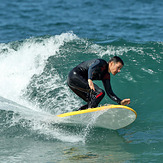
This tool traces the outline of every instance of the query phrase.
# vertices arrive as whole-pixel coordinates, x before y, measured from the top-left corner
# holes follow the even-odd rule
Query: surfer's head
[[[123,60],[119,57],[117,56],[115,56],[111,58],[108,63],[108,72],[114,74],[112,75],[116,75],[119,71],[120,73],[120,71],[124,64]]]

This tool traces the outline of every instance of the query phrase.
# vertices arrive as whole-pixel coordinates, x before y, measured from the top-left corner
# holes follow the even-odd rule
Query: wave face
[[[113,90],[119,97],[124,98],[131,97],[131,107],[137,111],[138,115],[136,122],[127,128],[118,131],[125,139],[133,144],[150,143],[154,143],[161,147],[158,142],[162,141],[161,137],[162,133],[162,112],[161,97],[163,91],[162,82],[163,78],[162,59],[162,43],[158,42],[136,43],[130,42],[122,39],[111,42],[83,39],[72,33],[64,33],[60,35],[46,37],[32,38],[19,42],[4,43],[0,45],[0,68],[1,70],[0,91],[1,100],[0,101],[2,129],[1,130],[1,135],[16,135],[26,137],[41,137],[44,139],[52,138],[56,140],[75,142],[82,141],[87,141],[85,136],[88,131],[82,129],[73,133],[68,128],[65,130],[62,124],[56,126],[54,123],[56,122],[55,115],[76,109],[84,102],[71,92],[66,83],[67,75],[71,69],[82,61],[94,58],[101,58],[108,60],[115,55],[120,56],[124,61],[125,65],[121,72],[116,76],[111,76],[111,81]],[[100,104],[110,103],[114,103],[106,96]],[[103,87],[101,82],[96,83],[101,87]]]

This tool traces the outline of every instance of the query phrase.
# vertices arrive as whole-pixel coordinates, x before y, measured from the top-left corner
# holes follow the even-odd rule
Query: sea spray
[[[94,112],[89,120],[88,118],[87,120],[87,124],[85,128],[83,129],[82,133],[84,140],[83,138],[84,142],[88,139],[86,138],[89,137],[89,133],[94,126],[95,122],[96,122],[97,118],[106,112],[106,110],[104,110],[102,111]]]
[[[0,69],[1,73],[0,88],[1,89],[0,94],[3,98],[4,97],[20,103],[21,98],[20,98],[22,95],[24,90],[28,85],[33,75],[37,75],[43,72],[43,70],[46,64],[47,59],[51,56],[55,56],[57,57],[60,47],[64,45],[64,43],[70,41],[74,39],[78,39],[77,36],[72,33],[62,33],[64,34],[48,37],[50,38],[31,38],[23,41],[10,43],[6,44],[0,44]]]

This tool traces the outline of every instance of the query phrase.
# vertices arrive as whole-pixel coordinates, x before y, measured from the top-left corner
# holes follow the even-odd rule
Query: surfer
[[[71,70],[68,76],[67,82],[72,91],[85,101],[87,104],[80,107],[79,110],[83,110],[89,108],[94,108],[98,106],[98,105],[105,95],[105,92],[95,84],[94,85],[93,80],[101,80],[103,83],[106,92],[109,97],[120,105],[127,105],[130,103],[130,99],[124,99],[122,100],[116,96],[112,90],[110,82],[110,74],[111,72],[114,76],[115,75],[120,72],[120,71],[124,64],[121,58],[117,56],[115,56],[110,59],[108,63],[105,60],[101,59],[95,59],[86,61],[81,63]]]

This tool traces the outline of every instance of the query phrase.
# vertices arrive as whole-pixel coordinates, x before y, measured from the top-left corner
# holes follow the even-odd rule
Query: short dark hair
[[[114,63],[118,63],[119,61],[123,66],[124,64],[123,60],[119,57],[117,56],[112,57],[109,61],[109,63],[113,61]]]

